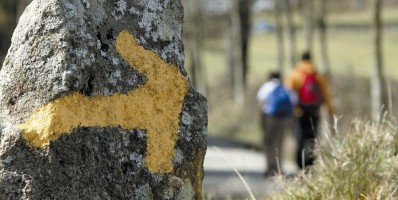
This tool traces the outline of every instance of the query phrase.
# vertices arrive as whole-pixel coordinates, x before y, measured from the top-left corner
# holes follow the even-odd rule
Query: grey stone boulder
[[[107,1],[103,0],[33,0],[22,15],[12,38],[12,43],[0,72],[0,199],[202,199],[203,162],[206,151],[207,119],[207,100],[191,86],[184,68],[183,45],[181,41],[183,10],[180,0]]]

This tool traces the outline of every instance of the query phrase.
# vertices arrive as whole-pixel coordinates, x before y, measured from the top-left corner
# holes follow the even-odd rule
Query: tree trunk
[[[313,14],[314,8],[313,10],[314,5],[313,0],[303,0],[302,9],[302,13],[303,21],[302,26],[303,24],[303,29],[305,45],[305,49],[311,52],[312,52],[313,46],[313,35],[314,30],[313,25]]]
[[[204,69],[202,65],[201,46],[195,38],[190,39],[196,41],[188,41],[186,47],[191,60],[189,65],[191,81],[194,87],[205,96],[207,96],[207,77]]]
[[[286,18],[287,23],[286,24],[286,37],[287,45],[288,57],[290,61],[290,66],[293,67],[296,65],[296,49],[295,30],[295,26],[293,20],[290,2],[290,0],[282,0],[283,8]]]
[[[202,15],[200,7],[200,2],[196,0],[187,0],[185,4],[185,9],[187,10],[185,19],[186,19],[185,33],[186,33],[188,41],[186,47],[191,60],[190,61],[190,65],[191,79],[194,86],[196,88],[204,95],[207,96],[207,79],[205,69],[202,65],[202,57],[201,53],[202,47]]]
[[[276,61],[276,69],[278,69],[282,74],[284,67],[284,48],[283,29],[283,22],[281,17],[282,7],[282,2],[279,0],[274,0],[274,7],[275,5],[274,13],[276,28],[275,34],[276,38],[276,46],[277,50]]]
[[[321,66],[321,71],[326,77],[330,78],[330,70],[328,53],[327,36],[327,27],[326,23],[325,18],[327,14],[327,0],[319,0],[319,8],[318,21],[319,41],[320,46]]]
[[[373,15],[374,43],[374,55],[375,63],[372,75],[371,76],[371,89],[372,111],[372,118],[375,120],[379,119],[381,114],[385,111],[385,106],[388,106],[387,101],[385,85],[385,80],[383,72],[383,63],[382,40],[382,33],[381,4],[382,4],[381,0],[372,0]]]
[[[226,85],[230,88],[234,88],[234,70],[235,66],[234,62],[234,51],[233,51],[235,44],[232,31],[232,23],[231,18],[230,16],[229,23],[229,29],[226,34],[227,42],[226,40],[225,55],[226,60],[225,71],[225,79]]]
[[[239,11],[240,27],[241,33],[240,37],[241,45],[242,67],[242,71],[243,87],[246,87],[247,81],[247,75],[249,70],[248,59],[248,52],[250,33],[251,33],[250,16],[251,0],[239,0]]]
[[[240,5],[239,0],[232,0],[231,19],[231,39],[232,49],[231,47],[232,53],[233,67],[234,85],[234,95],[235,105],[242,106],[244,102],[244,81],[243,74],[242,43],[233,41],[241,41],[242,35],[240,13]]]

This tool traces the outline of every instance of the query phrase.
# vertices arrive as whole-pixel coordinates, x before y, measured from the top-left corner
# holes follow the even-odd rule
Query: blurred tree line
[[[365,11],[370,11],[369,18],[369,27],[373,30],[374,62],[374,67],[371,74],[371,92],[372,116],[376,120],[389,103],[386,92],[386,83],[383,70],[382,35],[382,20],[381,15],[383,7],[394,6],[398,5],[398,0],[336,0],[332,1],[324,0],[268,0],[273,8],[265,11],[274,15],[274,30],[276,45],[276,65],[282,73],[284,66],[295,67],[298,55],[297,48],[297,40],[303,40],[306,50],[313,51],[314,43],[318,43],[320,60],[319,71],[331,79],[328,51],[328,25],[327,18],[329,13]],[[187,56],[191,58],[191,62],[188,66],[194,84],[202,93],[208,93],[207,79],[203,64],[200,60],[204,41],[208,38],[228,38],[225,47],[225,72],[224,81],[234,94],[235,103],[239,106],[243,104],[247,82],[247,74],[250,69],[248,62],[248,49],[253,11],[259,0],[200,0],[183,0],[183,4],[192,6],[185,7],[185,35],[186,47],[189,51]],[[220,4],[225,1],[228,9],[222,9],[218,12],[209,12],[208,8],[215,4]],[[299,22],[293,17],[298,14],[302,17]]]
[[[225,82],[233,91],[236,104],[243,105],[247,81],[247,75],[250,68],[248,61],[248,52],[251,30],[252,13],[257,1],[261,1],[271,3],[272,8],[265,11],[274,14],[275,34],[275,39],[277,43],[277,50],[276,64],[282,72],[284,66],[294,67],[296,63],[297,52],[296,48],[297,30],[301,30],[304,34],[300,35],[305,42],[305,49],[312,50],[314,43],[314,35],[318,33],[321,60],[320,71],[330,77],[330,66],[328,57],[327,34],[327,16],[329,12],[339,12],[369,9],[373,12],[374,47],[374,57],[375,62],[371,80],[371,89],[374,117],[380,112],[381,105],[388,105],[386,94],[383,68],[382,47],[382,25],[381,12],[383,6],[398,5],[398,0],[335,0],[331,1],[325,0],[182,0],[185,10],[184,37],[187,56],[190,61],[187,65],[192,82],[198,90],[206,95],[209,89],[207,83],[207,74],[203,65],[203,58],[202,54],[206,38],[212,38],[223,37],[228,38],[225,50]],[[11,43],[11,36],[21,14],[31,0],[0,0],[0,67]],[[292,13],[301,13],[302,18],[300,24],[295,24]]]

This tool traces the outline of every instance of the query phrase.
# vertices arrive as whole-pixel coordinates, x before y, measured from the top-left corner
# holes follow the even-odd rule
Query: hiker
[[[274,72],[269,74],[269,80],[264,83],[260,88],[257,94],[257,101],[259,102],[261,109],[261,113],[260,122],[263,133],[263,137],[264,141],[263,148],[266,155],[268,167],[264,175],[267,177],[275,174],[279,172],[280,162],[282,150],[282,143],[283,141],[285,128],[288,120],[292,115],[294,106],[297,101],[297,97],[294,92],[285,88],[282,83],[280,73]]]
[[[298,126],[296,130],[297,147],[296,154],[296,161],[299,168],[302,169],[313,164],[315,157],[313,153],[315,141],[317,135],[320,116],[320,109],[322,105],[326,105],[330,119],[334,116],[334,111],[326,79],[316,71],[315,67],[311,61],[311,56],[310,52],[304,52],[300,61],[289,76],[285,81],[285,85],[296,92],[299,100],[298,105],[295,110],[296,121]]]

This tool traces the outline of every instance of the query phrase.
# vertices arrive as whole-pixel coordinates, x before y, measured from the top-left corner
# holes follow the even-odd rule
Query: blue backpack
[[[265,114],[267,115],[279,117],[286,117],[290,116],[293,112],[293,106],[290,100],[289,94],[282,84],[280,84],[271,92],[265,100],[266,101]]]

